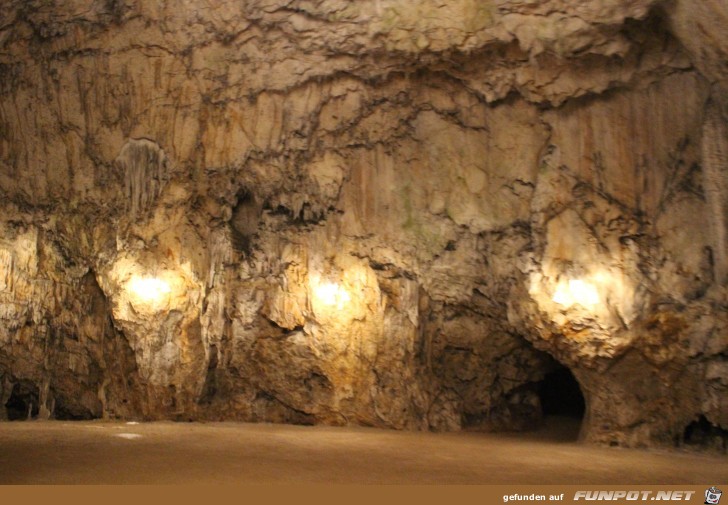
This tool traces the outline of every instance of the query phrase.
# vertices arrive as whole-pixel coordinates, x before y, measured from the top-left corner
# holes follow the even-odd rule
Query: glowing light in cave
[[[166,301],[171,291],[169,283],[164,280],[154,277],[149,277],[133,276],[127,285],[127,289],[136,301],[140,302],[157,311]]]
[[[115,435],[116,437],[125,439],[129,440],[132,440],[142,438],[142,435],[134,433],[120,433]]]
[[[567,282],[562,282],[559,283],[552,299],[556,303],[563,306],[568,307],[578,304],[588,308],[592,307],[600,303],[600,298],[596,288],[593,284],[579,279],[572,279]]]
[[[351,299],[351,298],[347,290],[338,284],[331,282],[327,282],[317,285],[314,289],[314,294],[318,300],[324,305],[335,307],[341,310]]]

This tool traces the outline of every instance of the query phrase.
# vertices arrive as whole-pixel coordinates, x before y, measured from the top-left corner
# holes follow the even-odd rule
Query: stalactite
[[[232,246],[229,236],[224,229],[218,229],[211,232],[208,238],[209,255],[210,259],[207,283],[207,288],[211,289],[216,285],[215,278],[217,274],[223,270],[224,265],[232,262]]]
[[[164,188],[169,178],[168,161],[165,153],[157,144],[147,139],[132,139],[125,144],[116,160],[117,165],[123,174],[127,209],[131,217],[136,217],[150,209]]]
[[[11,252],[5,249],[0,249],[0,294],[4,291],[10,293],[13,289],[13,256]]]

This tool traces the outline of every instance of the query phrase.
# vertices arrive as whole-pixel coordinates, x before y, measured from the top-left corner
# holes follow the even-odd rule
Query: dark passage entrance
[[[728,431],[709,422],[704,415],[700,415],[697,420],[691,423],[685,428],[683,436],[683,443],[689,447],[695,447],[704,450],[712,450],[723,454],[728,453]]]
[[[538,392],[541,403],[544,416],[554,416],[567,417],[580,420],[583,418],[585,411],[585,401],[579,385],[572,373],[568,368],[559,365],[559,368],[547,374],[539,384]]]
[[[38,388],[30,382],[21,381],[14,384],[10,397],[5,405],[8,420],[12,421],[19,420],[24,420],[37,417],[39,411]]]

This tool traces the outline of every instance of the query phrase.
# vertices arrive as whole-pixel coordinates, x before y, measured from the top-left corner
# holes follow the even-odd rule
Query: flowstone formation
[[[587,405],[580,436],[589,442],[629,446],[698,444],[724,451],[728,426],[728,36],[728,12],[722,1],[593,0],[585,2],[484,0],[292,0],[149,2],[138,0],[5,0],[0,17],[0,405],[0,418],[232,420],[370,426],[425,430],[518,430],[536,427],[543,416],[538,384],[552,371],[566,366],[577,379]]]

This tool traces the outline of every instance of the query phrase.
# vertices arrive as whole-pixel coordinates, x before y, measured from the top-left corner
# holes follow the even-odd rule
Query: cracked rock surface
[[[639,447],[693,442],[725,452],[728,408],[728,11],[723,1],[594,0],[572,3],[561,0],[252,0],[247,2],[107,0],[3,0],[0,24],[0,417],[234,420],[384,427],[421,430],[519,430],[537,427],[543,414],[538,384],[553,370],[567,366],[578,382],[587,404],[581,435],[588,442]]]

